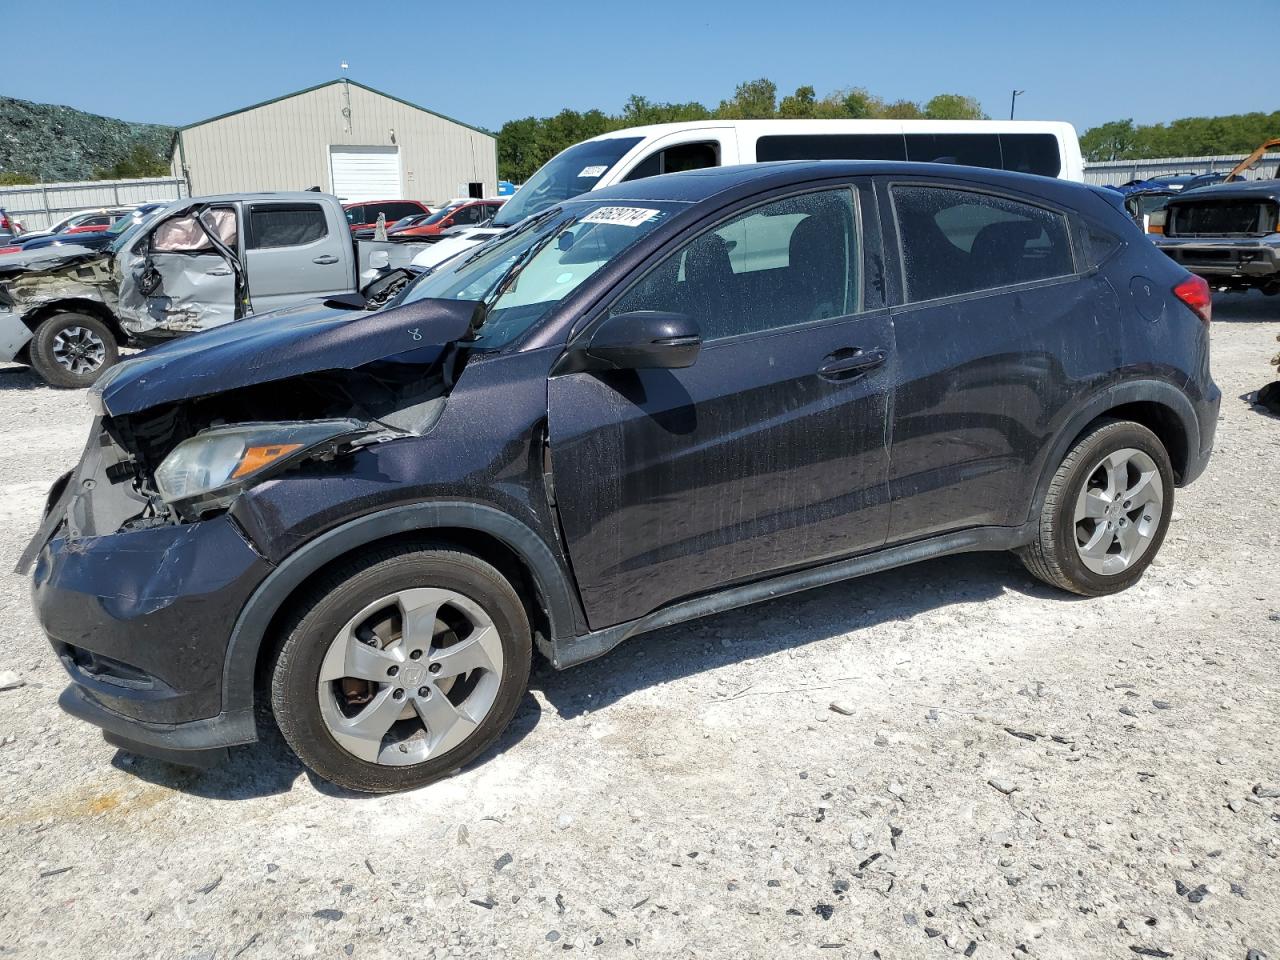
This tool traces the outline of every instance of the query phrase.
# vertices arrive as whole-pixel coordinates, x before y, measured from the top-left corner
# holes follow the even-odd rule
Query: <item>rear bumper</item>
[[[1205,277],[1240,277],[1265,280],[1274,279],[1280,280],[1280,241],[1274,242],[1252,239],[1206,239],[1155,237],[1154,242],[1166,255],[1189,271]]]
[[[1199,450],[1189,450],[1180,485],[1185,486],[1195,481],[1206,469],[1213,451],[1222,393],[1216,383],[1211,382],[1203,400],[1195,406],[1199,430]]]

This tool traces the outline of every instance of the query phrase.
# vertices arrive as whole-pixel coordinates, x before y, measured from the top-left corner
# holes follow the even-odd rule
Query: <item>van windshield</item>
[[[450,261],[450,266],[423,276],[388,306],[397,306],[426,298],[480,301],[486,305],[485,321],[476,333],[476,348],[485,351],[506,346],[545,317],[566,296],[646,234],[670,218],[683,204],[670,202],[633,202],[623,206],[605,202],[577,201],[549,209],[466,256]]]
[[[562,152],[541,167],[504,205],[493,220],[492,226],[502,228],[512,226],[526,217],[544,210],[555,204],[592,190],[605,173],[633,147],[641,141],[642,137],[619,137],[580,143]]]

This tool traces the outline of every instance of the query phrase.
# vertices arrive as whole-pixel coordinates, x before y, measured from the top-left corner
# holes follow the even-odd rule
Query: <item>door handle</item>
[[[230,276],[232,272],[229,268],[224,267],[218,268],[207,271],[207,276],[215,276],[219,277],[224,276]]]
[[[339,258],[337,256],[329,254],[314,257],[313,263],[325,265],[333,264],[337,263]]]
[[[864,350],[860,348],[843,348],[827,356],[818,370],[818,375],[824,379],[835,380],[847,380],[882,365],[887,360],[887,354],[883,349]]]

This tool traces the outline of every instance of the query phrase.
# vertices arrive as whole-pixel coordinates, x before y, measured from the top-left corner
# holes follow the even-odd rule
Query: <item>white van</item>
[[[548,207],[591,190],[659,174],[719,166],[783,160],[847,159],[946,162],[1030,173],[1083,182],[1083,161],[1076,132],[1070,123],[1043,121],[829,120],[712,120],[642,126],[614,131],[569,147],[540,168],[508,201],[489,226],[447,236],[414,258],[414,267],[429,268]]]

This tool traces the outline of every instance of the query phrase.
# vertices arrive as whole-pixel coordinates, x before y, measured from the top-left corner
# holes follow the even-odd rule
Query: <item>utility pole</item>
[[[341,67],[343,79],[344,106],[342,112],[345,122],[345,131],[349,136],[352,132],[352,113],[350,103],[350,98],[349,83],[347,79],[347,72],[349,67],[348,62],[344,59],[341,63]]]
[[[1010,120],[1013,120],[1016,106],[1016,98],[1026,92],[1025,90],[1019,90],[1015,89],[1012,91],[1010,113]]]

